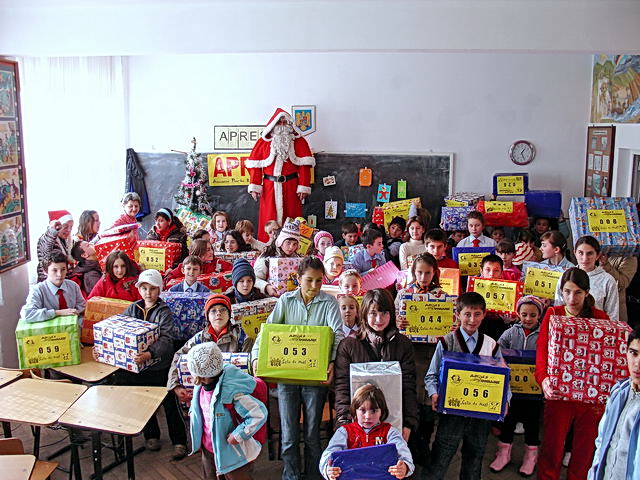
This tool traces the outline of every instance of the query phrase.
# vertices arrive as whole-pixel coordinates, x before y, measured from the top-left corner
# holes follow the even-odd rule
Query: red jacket
[[[445,256],[445,257],[439,260],[437,260],[438,267],[443,268],[451,268],[458,269],[459,267],[458,262],[452,259]]]
[[[363,427],[359,425],[357,421],[354,421],[343,426],[347,433],[347,449],[367,447],[385,444],[387,443],[387,437],[391,424],[385,422],[381,423],[374,427],[367,434],[364,430]]]
[[[560,306],[549,307],[546,312],[545,316],[540,327],[537,343],[536,364],[536,379],[539,384],[542,385],[542,381],[548,376],[547,370],[548,364],[548,350],[549,328],[549,323],[551,316],[566,316],[566,309],[564,305]],[[591,318],[610,320],[609,316],[604,311],[594,308],[593,307]]]
[[[109,276],[105,274],[101,278],[96,284],[87,297],[89,299],[96,296],[110,298],[132,301],[133,302],[139,300],[142,298],[135,286],[137,279],[136,277],[125,277],[114,283]]]

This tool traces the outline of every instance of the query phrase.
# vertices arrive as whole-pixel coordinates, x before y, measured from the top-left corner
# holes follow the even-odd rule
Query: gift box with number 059
[[[15,330],[17,343],[20,368],[46,368],[80,364],[80,330],[78,324],[78,317],[74,315],[55,317],[47,321],[30,323],[20,319]]]

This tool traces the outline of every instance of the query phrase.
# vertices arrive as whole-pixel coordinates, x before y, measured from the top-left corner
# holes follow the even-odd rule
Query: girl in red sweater
[[[138,271],[134,265],[124,252],[120,251],[114,251],[107,256],[105,272],[88,295],[88,299],[95,296],[125,300],[132,301],[136,301],[142,299],[135,285],[138,277]]]
[[[572,454],[567,473],[567,480],[585,480],[587,475],[594,454],[598,425],[604,411],[604,405],[573,401],[562,399],[557,388],[552,385],[548,372],[548,354],[549,322],[552,315],[600,319],[610,319],[606,313],[594,307],[595,300],[589,293],[590,283],[587,273],[575,267],[565,271],[560,281],[560,287],[564,305],[548,308],[539,331],[536,360],[536,379],[542,387],[545,399],[544,416],[544,436],[538,464],[538,480],[557,480],[560,476],[566,436],[572,425],[574,430]]]

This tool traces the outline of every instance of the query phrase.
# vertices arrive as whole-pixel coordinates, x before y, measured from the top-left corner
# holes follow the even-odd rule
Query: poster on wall
[[[603,197],[607,197],[611,195],[611,180],[610,176],[612,171],[613,153],[615,138],[615,127],[589,127],[587,137],[587,151],[585,177],[585,196]]]
[[[640,123],[640,55],[595,55],[593,59],[591,116],[591,123]]]
[[[21,127],[19,96],[18,67],[16,62],[0,59],[0,273],[25,263],[29,260],[29,239],[27,225],[27,215],[25,201],[25,179]]]

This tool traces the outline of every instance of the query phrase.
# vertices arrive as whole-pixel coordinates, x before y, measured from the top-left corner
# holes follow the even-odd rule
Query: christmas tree
[[[207,171],[201,160],[202,154],[196,152],[196,140],[194,136],[192,140],[193,148],[186,156],[185,175],[178,188],[178,192],[174,197],[178,205],[184,206],[193,212],[208,215],[212,215],[212,210],[207,197]]]

